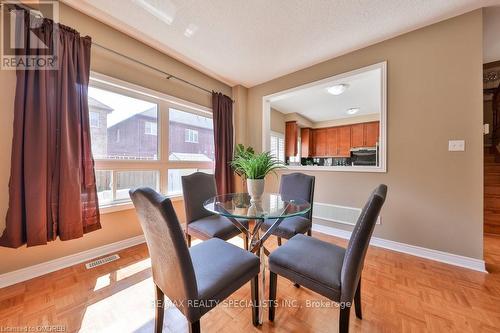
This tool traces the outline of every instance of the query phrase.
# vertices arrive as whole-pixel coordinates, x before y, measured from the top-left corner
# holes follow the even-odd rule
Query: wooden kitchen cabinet
[[[374,147],[378,143],[379,137],[379,122],[377,121],[375,122],[363,123],[359,124],[351,125],[351,147],[355,148],[362,147]]]
[[[297,154],[298,129],[298,127],[297,122],[293,121],[291,122],[286,122],[285,125],[285,157],[289,157],[296,156]]]
[[[314,152],[314,156],[321,157],[322,157],[326,156],[327,150],[327,130],[325,129],[317,129],[313,131]]]
[[[364,124],[354,124],[356,125],[351,125],[351,147],[363,147],[364,145]]]
[[[308,129],[308,134],[301,131],[302,139],[302,157],[350,157],[351,153],[351,148],[368,147],[375,147],[379,140],[379,121],[372,122],[317,129]],[[311,139],[308,140],[306,145],[304,145],[304,138],[308,135]],[[303,152],[307,148],[307,153]]]
[[[365,146],[370,147],[374,147],[378,143],[379,135],[379,122],[369,122],[371,123],[366,123],[364,124],[365,130]]]
[[[343,126],[338,128],[337,132],[338,142],[338,151],[337,156],[344,157],[350,157],[351,141],[351,126]]]
[[[313,134],[313,130],[310,128],[301,128],[301,157],[304,158],[308,158],[313,156],[314,146]]]
[[[336,127],[332,127],[334,128],[330,128],[326,129],[327,145],[326,152],[326,156],[337,156],[338,152],[338,132]]]

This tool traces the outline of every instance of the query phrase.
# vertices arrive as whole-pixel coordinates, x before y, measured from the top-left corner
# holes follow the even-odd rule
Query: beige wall
[[[313,126],[315,128],[320,128],[340,126],[347,125],[356,124],[374,121],[380,121],[380,114],[371,114],[369,115],[365,115],[345,118],[327,121],[323,121],[314,123]]]
[[[61,3],[60,14],[61,23],[75,28],[83,35],[90,35],[94,41],[146,63],[164,70],[193,82],[210,90],[219,91],[230,96],[233,92],[230,87],[195,70],[101,23],[66,6]],[[128,210],[119,212],[102,215],[102,229],[98,231],[87,234],[82,238],[66,242],[56,241],[44,246],[14,249],[0,247],[0,257],[2,261],[0,267],[0,274],[93,248],[139,235],[141,231],[134,210]],[[92,70],[190,101],[205,106],[211,107],[211,95],[173,80],[168,80],[156,73],[114,55],[93,47],[92,51],[91,66]],[[1,108],[3,120],[0,124],[0,151],[4,157],[0,162],[0,230],[4,230],[5,224],[4,219],[8,204],[8,183],[10,171],[10,158],[12,134],[13,104],[15,89],[15,71],[0,71],[0,89],[2,93],[2,103]],[[178,201],[174,203],[180,219],[184,222],[184,210],[182,201]]]
[[[388,173],[311,172],[317,177],[315,201],[357,207],[361,207],[372,189],[379,183],[386,183],[389,187],[388,198],[381,216],[382,224],[376,227],[375,235],[387,239],[475,258],[483,258],[483,226],[482,81],[482,13],[480,9],[470,13],[426,27],[276,79],[249,89],[248,95],[247,122],[254,130],[247,133],[248,144],[261,148],[262,97],[274,93],[386,60],[388,64]],[[466,152],[447,152],[448,139],[466,139]],[[339,228],[350,229],[342,225],[322,222]],[[277,183],[274,177],[269,177],[270,182]]]
[[[272,108],[271,107],[270,120],[270,127],[271,131],[279,133],[285,134],[286,125],[285,124],[286,120],[285,119],[285,115],[277,110]]]

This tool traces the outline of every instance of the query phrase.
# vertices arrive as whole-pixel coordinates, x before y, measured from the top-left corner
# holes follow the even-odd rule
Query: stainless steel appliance
[[[376,166],[378,163],[378,147],[362,147],[358,148],[351,148],[351,162],[353,166]]]

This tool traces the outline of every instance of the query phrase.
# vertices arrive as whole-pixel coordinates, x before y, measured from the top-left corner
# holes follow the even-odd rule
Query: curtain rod
[[[133,58],[107,47],[92,41],[92,44],[105,50],[112,53],[122,57],[128,60],[139,64],[150,69],[165,75],[167,80],[175,79],[193,87],[194,87],[207,93],[212,94],[212,91],[209,90],[191,82],[177,76],[164,71],[160,69]],[[6,4],[9,9],[13,9],[16,6],[20,7],[25,10],[32,12],[38,13],[43,18],[43,14],[23,4],[16,4],[14,5],[10,4]],[[3,3],[0,5],[4,5]]]
[[[169,73],[150,65],[138,60],[123,54],[107,47],[102,45],[95,42],[92,42],[92,44],[107,51],[122,57],[125,58],[130,61],[135,62],[143,66],[160,73],[166,76],[166,79],[175,79],[203,91],[211,94],[213,92],[211,91],[191,82]]]

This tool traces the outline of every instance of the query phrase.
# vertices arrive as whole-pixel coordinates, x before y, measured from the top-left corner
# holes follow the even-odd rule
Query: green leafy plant
[[[238,145],[236,149],[234,160],[230,163],[235,172],[240,176],[247,179],[264,179],[269,173],[273,173],[278,169],[283,168],[283,164],[272,156],[270,152],[264,152],[256,155],[251,147],[246,148],[242,145]]]

